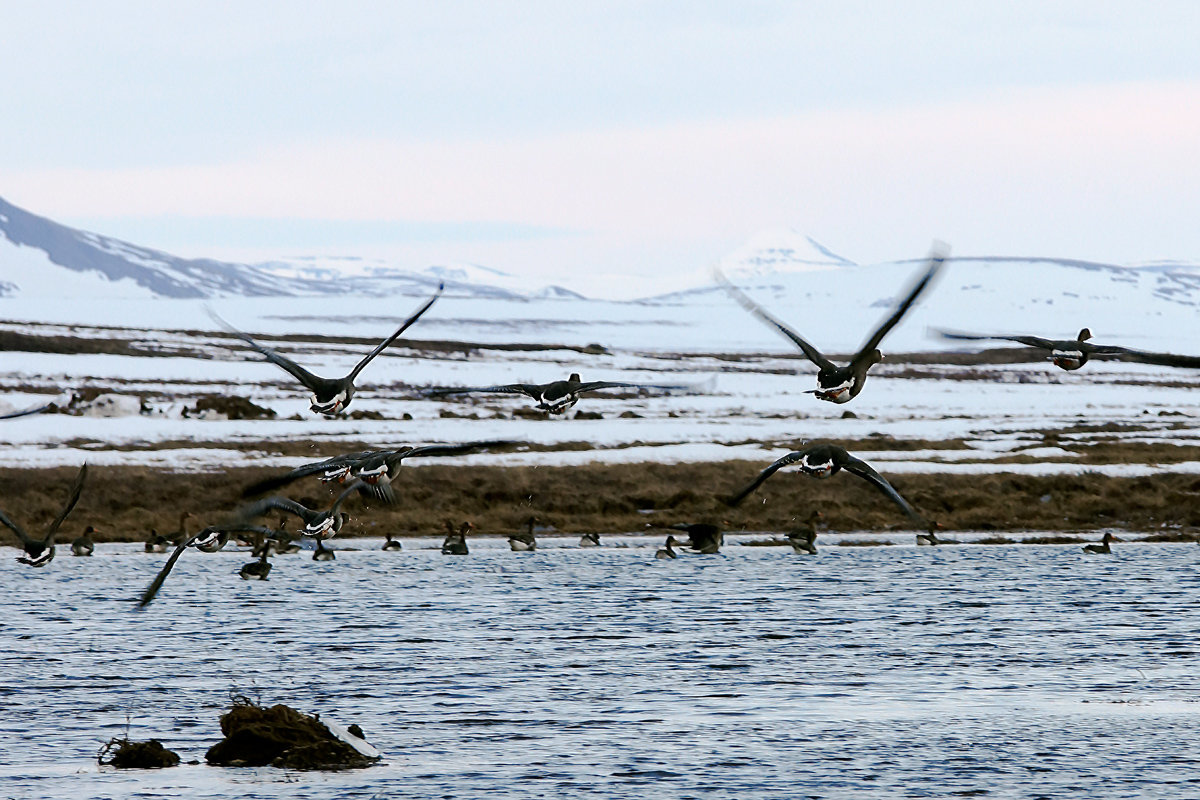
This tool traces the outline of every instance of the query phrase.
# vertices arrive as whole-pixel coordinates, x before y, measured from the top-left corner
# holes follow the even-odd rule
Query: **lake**
[[[588,798],[1200,797],[1200,548],[1193,544],[1124,544],[1110,556],[1085,556],[1077,546],[837,547],[826,541],[817,557],[796,556],[788,548],[727,546],[721,555],[654,560],[661,538],[607,537],[603,548],[579,549],[575,538],[547,540],[536,554],[511,553],[502,539],[473,539],[470,557],[442,557],[434,540],[406,540],[404,552],[380,552],[378,540],[336,540],[338,561],[315,564],[307,553],[276,557],[269,582],[239,580],[246,552],[186,553],[152,606],[135,612],[134,601],[165,559],[132,545],[100,545],[94,558],[73,558],[66,546],[45,570],[24,568],[5,548],[0,698],[8,746],[0,750],[0,797],[389,798],[393,797]],[[360,725],[386,758],[374,768],[337,774],[215,768],[202,763],[233,693]],[[131,739],[158,738],[192,764],[156,772],[99,769],[94,758],[104,741],[127,732]]]

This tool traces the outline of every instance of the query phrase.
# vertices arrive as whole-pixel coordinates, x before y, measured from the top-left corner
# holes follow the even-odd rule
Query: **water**
[[[125,545],[102,546],[91,560],[60,556],[44,571],[22,567],[4,550],[0,683],[0,797],[392,798],[401,797],[777,798],[782,797],[1200,797],[1200,610],[1200,549],[1194,545],[1119,545],[1113,557],[1086,557],[1074,546],[824,548],[816,558],[795,557],[788,548],[727,547],[723,554],[654,561],[658,540],[608,538],[603,549],[575,549],[574,541],[550,542],[536,554],[513,554],[497,540],[473,542],[470,557],[447,557],[409,541],[404,552],[341,551],[335,563],[313,563],[307,553],[276,558],[269,582],[242,582],[235,574],[246,553],[186,554],[153,606],[136,613],[132,602],[165,558]],[[120,772],[96,767],[95,753],[111,736],[160,739],[188,762],[221,738],[217,722],[233,691],[361,726],[387,757],[380,767],[323,774],[186,765],[169,770]]]

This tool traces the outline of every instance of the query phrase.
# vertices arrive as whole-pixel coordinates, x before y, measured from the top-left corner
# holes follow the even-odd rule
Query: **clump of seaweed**
[[[282,704],[265,707],[242,695],[235,695],[229,711],[220,717],[220,727],[225,737],[206,752],[206,761],[213,766],[270,766],[299,770],[338,770],[368,767],[380,760],[377,752],[353,731],[349,735],[362,743],[357,746],[335,732],[317,717],[308,715]]]
[[[180,757],[174,752],[164,747],[159,740],[153,739],[143,742],[132,741],[125,737],[118,738],[114,737],[102,748],[97,757],[98,763],[104,766],[111,766],[118,769],[147,769],[173,767],[180,763]]]
[[[851,539],[837,542],[837,545],[843,547],[865,547],[890,546],[894,544],[891,540],[862,539]]]

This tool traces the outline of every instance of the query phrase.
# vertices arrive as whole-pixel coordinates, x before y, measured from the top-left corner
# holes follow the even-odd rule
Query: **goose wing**
[[[549,384],[540,385],[518,383],[512,384],[478,387],[442,387],[428,390],[424,393],[431,396],[470,393],[490,393],[523,394],[535,399],[539,398],[541,393]]]
[[[143,592],[138,601],[137,608],[144,608],[152,602],[183,552],[199,540],[206,538],[214,533],[242,533],[249,532],[267,535],[274,534],[272,530],[258,526],[236,525],[225,526],[211,526],[202,530],[177,546],[154,579]]]
[[[911,507],[909,503],[878,473],[867,463],[852,456],[847,456],[842,465],[844,469],[866,480],[886,496],[894,503],[912,520],[924,528],[928,527],[930,523]]]
[[[20,540],[23,545],[40,543],[34,540],[16,523],[7,516],[4,512],[0,511],[0,523],[14,532]]]
[[[714,269],[713,274],[724,290],[746,310],[793,342],[807,358],[821,369],[833,369],[837,366],[790,327],[769,313],[728,280],[720,270]]]
[[[976,334],[940,329],[931,329],[939,338],[954,340],[966,340],[977,341],[982,340],[1005,341],[1011,341],[1042,349],[1051,350],[1055,349],[1057,342],[1039,337],[1024,335]]]
[[[511,447],[525,444],[525,442],[514,440],[484,440],[467,443],[453,444],[430,445],[394,451],[394,455],[388,453],[388,458],[394,458],[398,460],[416,457],[426,457],[449,456],[474,453],[483,450],[504,447]]]
[[[413,314],[389,337],[381,343],[358,363],[345,380],[352,382],[368,363],[400,336],[426,312],[442,294],[444,287],[444,283],[439,285],[434,295]]]
[[[45,411],[55,404],[52,402],[47,403],[43,403],[20,410],[7,413],[0,416],[0,420],[11,419],[36,414]]]
[[[78,502],[87,476],[87,464],[85,463],[80,469],[70,491],[67,501],[59,515],[51,524],[43,542],[47,545],[52,544],[54,537],[59,529]]]
[[[284,474],[263,479],[245,488],[242,493],[242,498],[250,497],[279,489],[299,479],[321,473],[333,467],[349,466],[370,457],[380,455],[388,451],[360,451],[352,453],[336,456],[317,462],[307,463]]]
[[[238,518],[243,521],[254,518],[263,516],[275,510],[281,511],[295,515],[307,524],[318,513],[309,509],[305,506],[295,501],[284,497],[274,496],[259,500],[240,509],[238,513]]]
[[[579,393],[611,388],[629,388],[666,390],[682,390],[695,388],[694,386],[682,384],[668,385],[647,384],[611,381],[590,381],[580,383],[575,391]]]
[[[733,506],[738,505],[781,468],[798,462],[804,458],[808,451],[797,451],[789,453],[777,460],[765,469],[751,482],[738,492],[725,500],[726,504]]]
[[[1179,355],[1166,353],[1157,353],[1110,345],[1097,345],[1087,342],[1083,342],[1080,349],[1093,355],[1112,355],[1117,356],[1122,360],[1164,366],[1186,368],[1200,368],[1200,357]]]
[[[285,371],[315,394],[324,395],[338,390],[340,382],[315,375],[289,358],[258,342],[248,334],[234,327],[211,309],[207,309],[210,317],[229,333],[240,339],[271,362]]]
[[[948,248],[938,242],[929,256],[925,269],[911,286],[905,298],[895,308],[893,312],[872,334],[855,356],[851,363],[869,355],[876,349],[888,332],[895,327],[933,280],[941,269],[948,255]]]

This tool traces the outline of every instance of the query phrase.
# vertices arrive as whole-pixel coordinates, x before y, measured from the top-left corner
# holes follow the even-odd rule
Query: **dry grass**
[[[831,532],[911,530],[911,526],[895,507],[863,481],[846,474],[818,482],[795,473],[779,473],[736,510],[718,500],[752,478],[763,464],[735,462],[710,464],[595,465],[571,467],[457,467],[433,465],[407,467],[393,485],[401,502],[395,508],[349,501],[346,508],[354,518],[344,535],[418,534],[439,536],[444,518],[473,520],[482,535],[517,531],[532,513],[565,533],[641,531],[650,522],[712,521],[732,531],[787,531],[804,521],[814,507],[820,509]],[[980,476],[922,475],[888,476],[895,486],[917,509],[950,530],[1005,531],[1085,531],[1116,528],[1135,531],[1171,529],[1180,541],[1200,530],[1200,478],[1184,474],[1120,479],[1098,475],[1033,477],[1000,474]],[[140,467],[94,467],[77,509],[63,529],[67,541],[89,523],[101,530],[100,540],[137,540],[150,528],[174,531],[180,511],[193,511],[198,526],[220,522],[242,504],[241,488],[278,470],[244,468],[221,473],[181,474]],[[44,470],[0,469],[5,492],[0,507],[34,534],[42,530],[58,512],[75,468]],[[332,491],[312,480],[294,483],[287,495],[314,508],[327,505]]]

